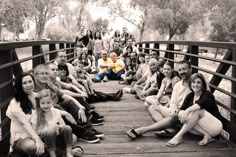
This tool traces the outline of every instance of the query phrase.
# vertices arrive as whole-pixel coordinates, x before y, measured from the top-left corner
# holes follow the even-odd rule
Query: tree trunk
[[[2,37],[2,29],[1,20],[0,22],[0,41],[3,40]]]
[[[171,40],[174,35],[175,34],[169,34],[169,36],[168,40]]]
[[[81,26],[82,16],[84,11],[86,0],[82,0],[81,4],[81,8],[79,12],[79,17],[77,19],[77,25],[79,29]]]
[[[143,20],[142,25],[140,29],[140,37],[139,41],[142,41],[143,36],[145,29],[144,31],[145,23]]]
[[[41,40],[43,37],[45,26],[45,22],[39,21],[41,22],[37,22],[36,27],[37,27],[36,30],[36,38],[39,40]]]
[[[140,31],[140,41],[142,41],[144,30],[145,32],[146,19],[147,13],[147,9],[144,10],[144,15],[141,26]]]

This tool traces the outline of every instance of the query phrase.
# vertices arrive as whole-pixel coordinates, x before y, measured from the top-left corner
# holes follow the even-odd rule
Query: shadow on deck
[[[143,135],[145,136],[135,141],[131,141],[126,135],[125,131],[129,130],[129,129],[147,125],[152,124],[153,122],[150,117],[143,104],[142,101],[135,99],[134,96],[126,93],[124,95],[121,101],[115,102],[110,101],[101,103],[95,103],[96,109],[98,112],[105,116],[105,121],[106,121],[104,125],[95,127],[98,130],[104,132],[105,136],[103,140],[99,143],[95,144],[88,144],[83,142],[79,142],[85,149],[85,157],[143,157],[169,157],[167,156],[176,157],[210,157],[223,156],[232,157],[236,156],[236,150],[234,145],[223,139],[218,140],[206,146],[198,146],[197,142],[202,138],[189,135],[184,136],[184,143],[176,147],[171,148],[164,145],[170,138],[165,139],[156,137],[154,133],[150,133]],[[95,89],[106,92],[110,92],[121,89],[125,86],[119,85],[117,81],[111,81],[106,83],[99,83],[95,84]]]

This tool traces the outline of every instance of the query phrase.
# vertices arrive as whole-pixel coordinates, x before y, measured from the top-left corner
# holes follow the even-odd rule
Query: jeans
[[[125,70],[120,70],[119,72],[115,73],[111,70],[106,70],[105,72],[101,73],[97,73],[95,76],[96,79],[99,80],[103,80],[103,79],[105,76],[106,74],[110,80],[120,80],[121,79],[121,75],[125,73]]]
[[[40,136],[45,143],[47,147],[48,150],[55,150],[57,146],[58,147],[65,148],[69,146],[72,146],[72,130],[70,126],[66,125],[60,128],[58,132],[57,131],[54,127],[48,127],[47,131],[43,132],[45,133],[40,134]]]
[[[115,93],[105,93],[94,90],[95,95],[89,95],[88,100],[87,98],[88,103],[101,102],[107,101],[110,100],[114,100],[115,98]]]

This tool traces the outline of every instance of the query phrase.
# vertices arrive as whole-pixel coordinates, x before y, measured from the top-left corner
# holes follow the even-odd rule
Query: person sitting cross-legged
[[[112,61],[112,63],[108,68],[107,72],[108,74],[108,78],[111,80],[119,80],[121,79],[121,75],[125,73],[125,62],[124,64],[123,60],[117,58],[117,54],[113,52],[111,54],[110,52],[110,57]]]
[[[203,136],[202,140],[198,142],[198,145],[202,145],[201,146],[209,144],[209,143],[214,141],[214,137],[220,134],[221,131],[223,126],[221,121],[222,117],[216,104],[214,96],[211,92],[207,90],[207,84],[204,77],[201,73],[195,73],[190,77],[188,85],[191,91],[191,93],[189,93],[185,99],[183,104],[178,113],[178,117],[181,122],[183,125],[179,132],[169,141],[166,145],[171,147],[176,146],[184,142],[183,140],[183,136],[188,132],[192,133],[193,134]]]
[[[109,57],[108,59],[107,53],[106,51],[102,51],[101,53],[101,57],[103,58],[98,59],[98,67],[97,65],[98,73],[94,76],[96,77],[91,80],[96,83],[99,82],[101,82],[101,80],[106,81],[108,80],[107,74],[108,75],[107,71],[108,69],[112,64],[112,61]]]

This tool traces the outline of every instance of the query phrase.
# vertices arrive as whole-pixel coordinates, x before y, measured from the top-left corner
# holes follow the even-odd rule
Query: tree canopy
[[[1,38],[2,26],[14,34],[14,38],[28,29],[29,21],[32,21],[35,25],[36,38],[41,39],[46,36],[49,36],[53,39],[73,39],[75,34],[79,29],[81,25],[85,25],[89,29],[109,28],[112,22],[119,18],[121,19],[130,25],[134,26],[136,32],[133,34],[138,34],[140,40],[142,40],[146,32],[154,32],[158,31],[160,35],[165,37],[164,39],[173,40],[175,36],[185,35],[186,33],[193,32],[192,29],[204,32],[210,32],[204,35],[209,35],[206,39],[221,41],[236,41],[236,24],[235,20],[236,6],[236,1],[234,0],[180,0],[123,0],[119,1],[115,0],[70,0],[66,1],[60,0],[0,0],[0,36]],[[92,13],[98,11],[95,9],[91,9],[91,6],[99,7],[109,11],[106,13],[110,16],[106,17],[96,15],[96,19]]]

